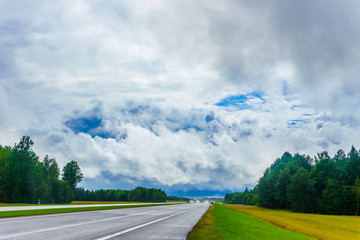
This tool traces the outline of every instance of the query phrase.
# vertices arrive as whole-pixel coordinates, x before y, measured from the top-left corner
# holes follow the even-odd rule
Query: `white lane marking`
[[[98,240],[105,240],[121,235],[137,229],[153,224],[157,222],[162,221],[169,218],[173,217],[177,215],[179,215],[183,213],[188,212],[196,208],[192,208],[192,209],[187,210],[176,213],[159,219],[143,224],[127,229],[110,235],[101,238],[95,239]]]
[[[40,233],[48,231],[56,230],[70,227],[74,227],[83,225],[95,223],[108,221],[134,216],[140,215],[144,215],[155,212],[162,212],[167,210],[169,209],[167,209],[160,211],[156,210],[143,213],[137,213],[135,214],[122,216],[104,219],[99,220],[95,220],[81,223],[73,224],[62,226],[50,228],[43,229],[37,230],[21,233],[3,236],[4,237],[0,237],[0,239],[4,239],[22,236],[31,234]]]

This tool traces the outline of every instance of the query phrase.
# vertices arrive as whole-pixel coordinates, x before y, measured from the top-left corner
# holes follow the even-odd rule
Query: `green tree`
[[[330,214],[344,214],[346,211],[346,205],[350,205],[344,200],[349,200],[349,199],[344,193],[344,187],[337,181],[333,179],[329,179],[327,182],[326,187],[322,193],[321,200],[319,205],[319,209],[321,213]]]
[[[298,212],[314,212],[315,208],[314,204],[315,202],[315,191],[313,179],[312,181],[309,176],[309,172],[302,167],[296,172],[296,174],[291,177],[291,181],[287,188],[287,197],[291,205],[291,210]]]
[[[72,160],[63,167],[63,173],[62,180],[68,183],[69,186],[73,189],[75,189],[76,185],[80,182],[81,182],[83,178],[83,173],[82,175],[81,170],[77,162],[73,160]]]
[[[336,168],[336,163],[328,157],[324,158],[320,158],[320,159],[312,170],[310,175],[311,177],[315,182],[315,187],[317,191],[317,193],[321,195],[325,188],[328,180],[331,179],[337,179],[339,175],[340,175],[337,166]]]
[[[355,215],[357,216],[359,211],[360,199],[360,179],[358,176],[355,181],[354,188],[355,195],[356,197],[356,210]]]
[[[41,201],[45,203],[54,203],[56,198],[55,185],[56,185],[58,180],[59,180],[60,171],[57,163],[55,159],[53,158],[49,158],[47,154],[43,159],[42,164],[43,183],[42,189],[43,187]]]
[[[274,184],[277,179],[276,180],[276,175],[270,173],[270,168],[265,171],[264,177],[260,178],[259,182],[257,186],[258,194],[258,205],[262,207],[272,208],[276,208],[278,207],[278,203],[274,195]]]
[[[34,143],[29,136],[23,136],[20,141],[19,144],[15,144],[10,157],[7,171],[8,189],[9,193],[10,202],[36,203],[41,193],[39,190],[39,186],[41,185],[41,165],[38,158],[34,152],[32,151],[32,147]]]
[[[277,180],[275,184],[275,194],[274,192],[275,200],[276,198],[279,202],[279,208],[288,208],[288,203],[286,194],[287,192],[287,187],[290,183],[290,172],[288,168],[285,168],[280,171],[280,172]]]
[[[6,179],[7,171],[7,167],[11,153],[12,149],[11,148],[6,146],[4,147],[3,148],[0,144],[0,202],[9,202],[8,193],[9,193],[8,184],[9,183],[7,177]]]
[[[69,186],[68,182],[64,181],[57,180],[54,184],[54,199],[56,203],[70,203],[73,198],[73,189]]]
[[[345,152],[341,149],[335,154],[334,158],[333,158],[336,163],[341,163],[345,160],[346,156]]]
[[[347,183],[347,185],[349,185],[353,186],[355,181],[356,177],[360,175],[360,157],[358,152],[353,145],[350,152],[348,155],[349,159],[346,161],[345,166],[345,173],[346,173],[344,177]]]

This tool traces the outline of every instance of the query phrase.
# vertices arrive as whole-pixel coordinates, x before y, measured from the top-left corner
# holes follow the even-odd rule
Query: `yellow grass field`
[[[266,209],[253,206],[235,205],[226,205],[230,208],[258,218],[285,229],[307,235],[317,239],[326,239],[333,240],[331,239],[360,240],[360,216],[345,216],[327,215],[313,214],[295,213],[287,211]]]

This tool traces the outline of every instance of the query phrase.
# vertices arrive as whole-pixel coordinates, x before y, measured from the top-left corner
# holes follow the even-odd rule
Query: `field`
[[[247,214],[258,218],[285,229],[307,235],[317,239],[342,239],[351,240],[360,239],[360,217],[352,216],[343,216],[327,215],[311,214],[295,213],[287,211],[266,209],[253,206],[235,205],[225,205],[230,208],[239,212]]]
[[[238,211],[235,211],[221,204],[214,204],[209,211],[205,213],[203,217],[188,236],[188,240],[209,239],[225,239],[223,240],[245,239],[254,240],[259,239],[263,240],[264,239],[279,239],[277,240],[286,239],[312,239],[308,237],[295,232],[291,232],[268,223],[259,219]]]

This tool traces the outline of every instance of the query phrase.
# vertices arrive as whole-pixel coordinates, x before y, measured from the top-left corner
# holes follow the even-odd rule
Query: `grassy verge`
[[[352,216],[341,216],[327,215],[311,214],[295,213],[287,211],[265,209],[253,206],[233,205],[226,205],[230,208],[239,212],[248,214],[288,230],[304,234],[319,239],[344,239],[351,240],[360,239],[360,217]]]
[[[206,239],[208,240],[217,239],[215,227],[215,215],[214,217],[215,210],[215,206],[218,204],[215,204],[207,211],[199,221],[194,228],[189,234],[187,239],[189,240]]]
[[[121,201],[72,201],[71,203],[65,204],[41,204],[41,206],[45,206],[62,205],[83,205],[100,204],[122,204],[141,203],[145,203],[143,202],[139,202]],[[35,204],[17,203],[0,203],[0,207],[19,206],[36,206],[39,204]]]
[[[0,203],[0,207],[4,207],[17,206],[35,206],[38,204],[33,204],[17,203]]]
[[[0,218],[10,217],[27,216],[35,215],[52,214],[64,213],[79,212],[89,211],[104,210],[116,209],[129,208],[145,207],[154,206],[159,206],[159,204],[148,204],[146,205],[135,205],[125,206],[127,205],[121,206],[111,206],[91,207],[71,208],[66,208],[48,209],[30,210],[10,211],[6,211],[0,212]],[[165,205],[170,205],[168,204],[163,204],[160,206]]]
[[[145,203],[143,202],[138,202],[122,201],[73,201],[69,204],[72,205],[80,205],[97,204],[124,204],[141,203]]]
[[[121,201],[72,201],[71,203],[67,204],[41,204],[42,206],[47,205],[51,206],[54,205],[81,205],[100,204],[121,204],[144,203],[146,202],[139,202]],[[39,204],[34,204],[16,203],[0,203],[0,210],[1,208],[1,207],[18,206],[36,206]],[[188,203],[185,201],[167,201],[167,203],[177,203],[175,204]]]
[[[284,239],[284,240],[293,239],[311,239],[309,237],[277,227],[259,219],[241,212],[235,211],[221,204],[214,204],[211,209],[207,212],[195,227],[193,231],[188,235],[188,240],[207,239],[225,239],[223,240],[246,239],[252,240],[261,239],[275,239],[279,240]]]

